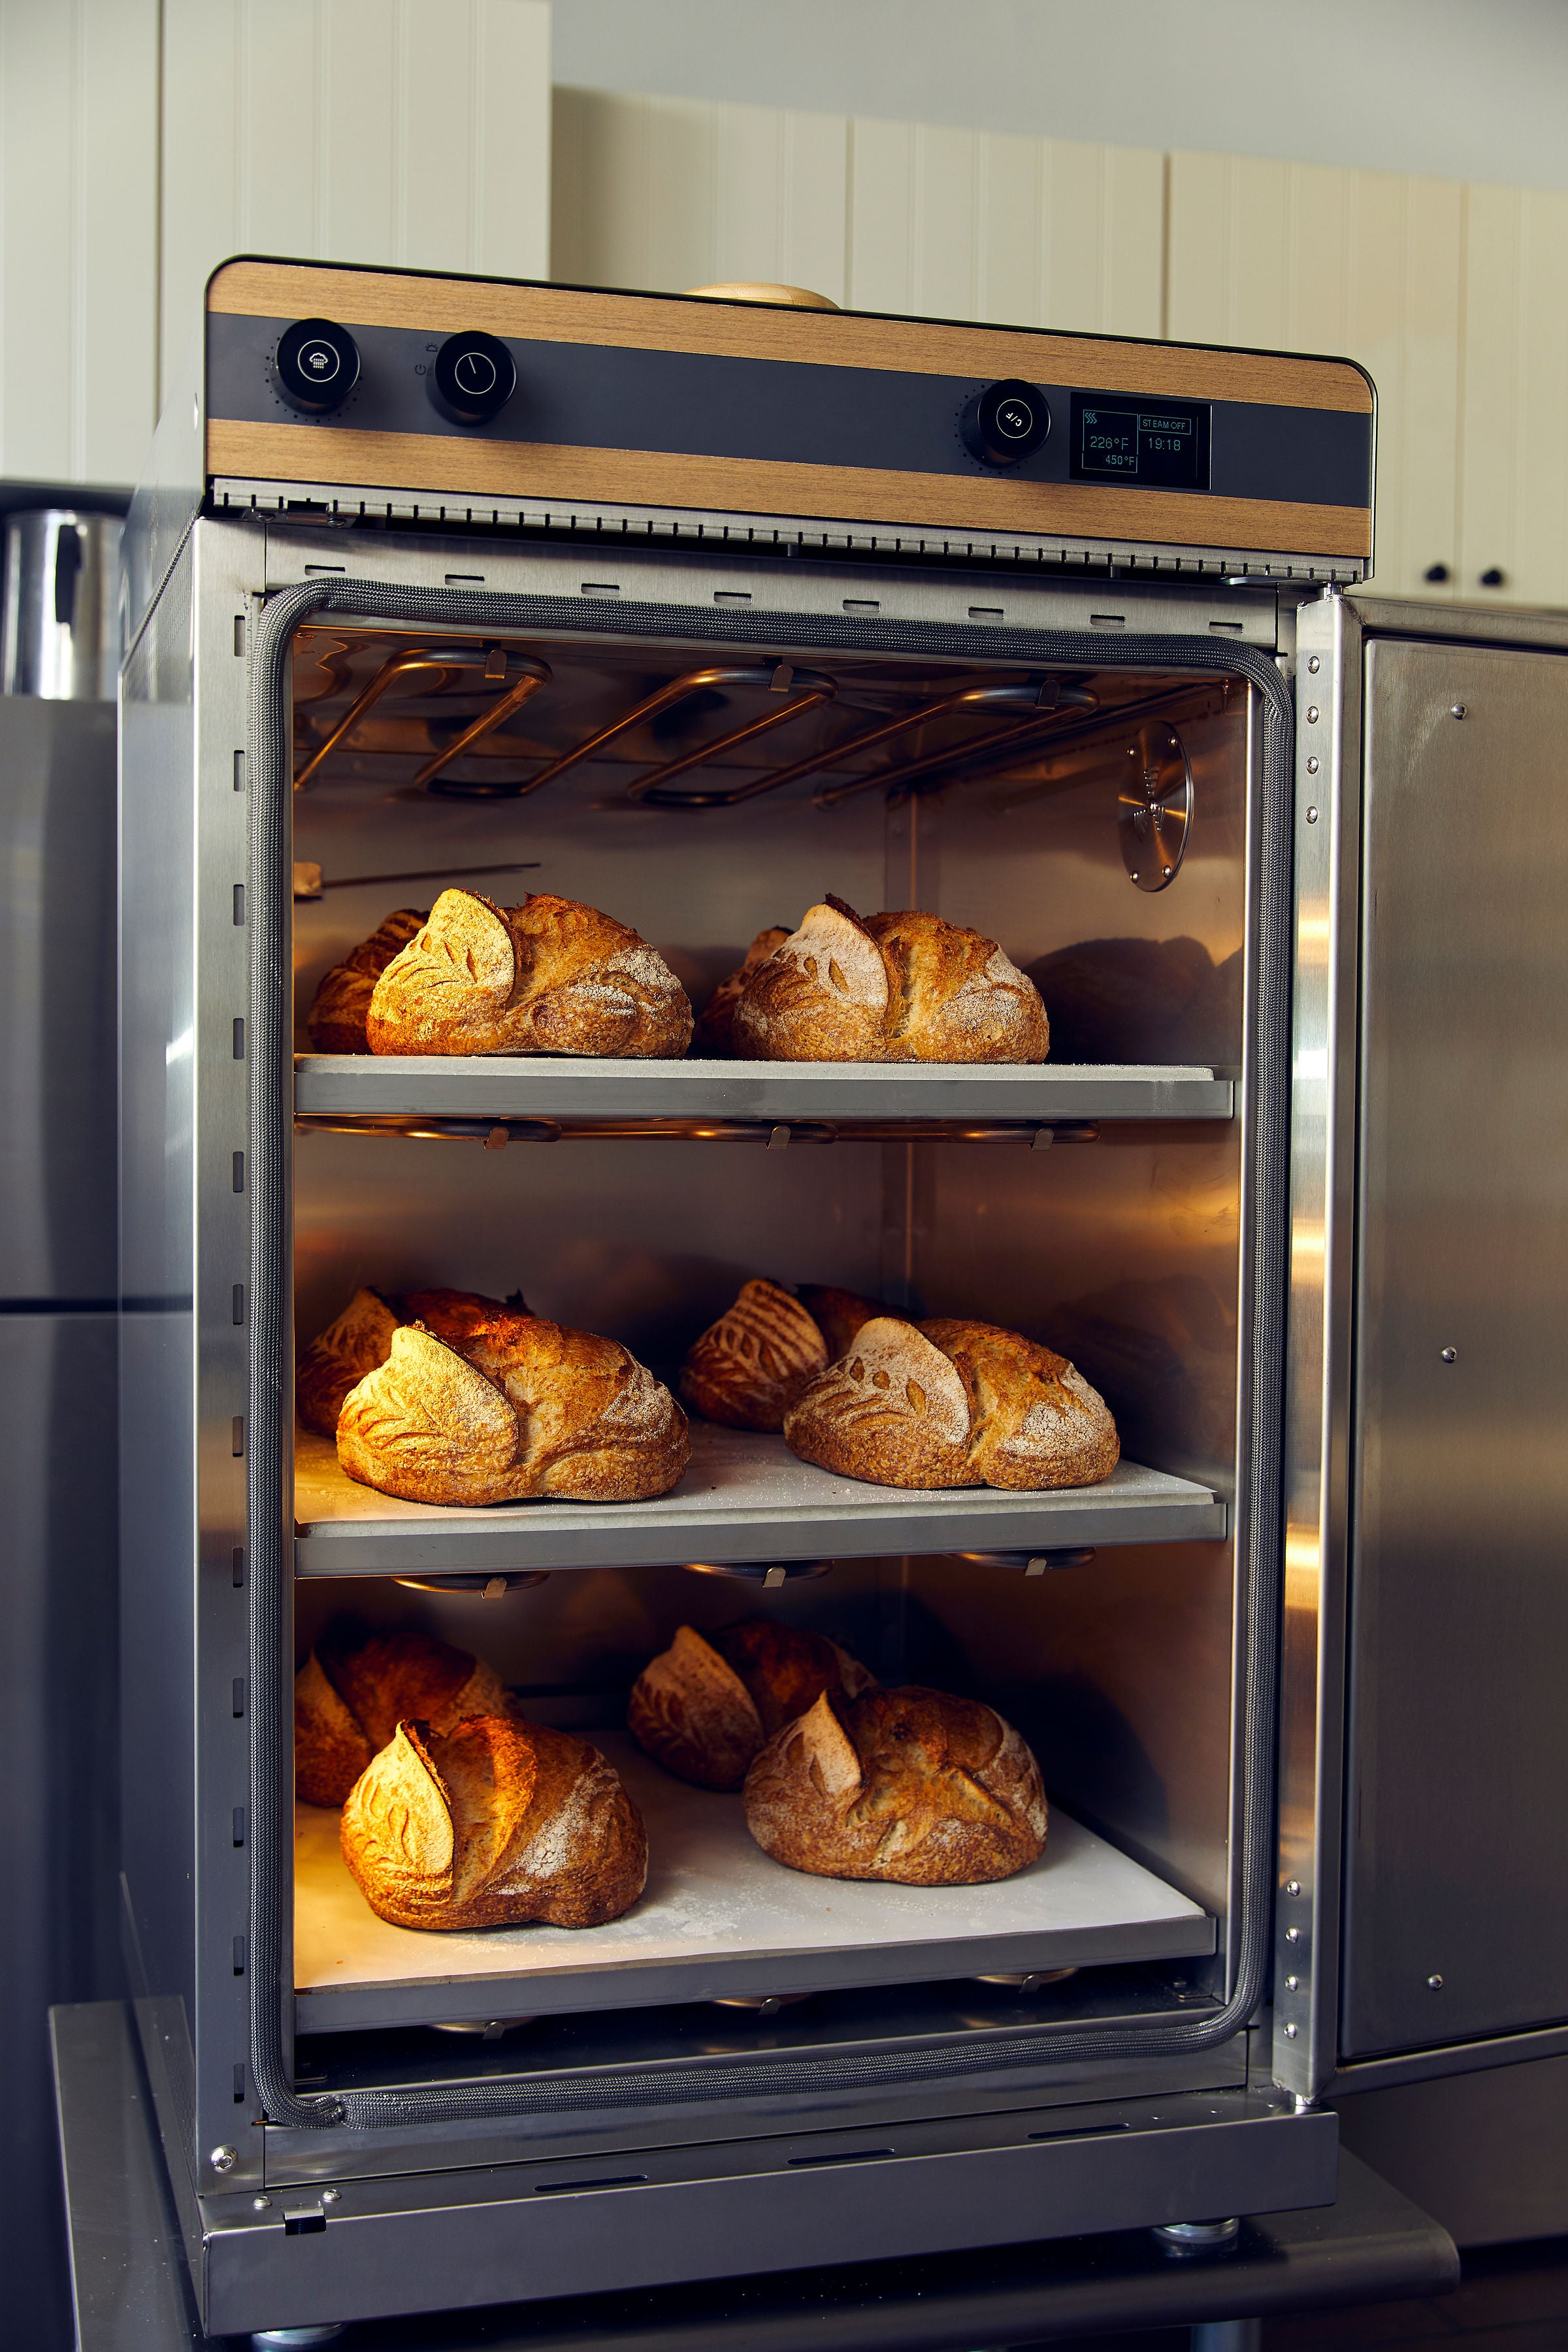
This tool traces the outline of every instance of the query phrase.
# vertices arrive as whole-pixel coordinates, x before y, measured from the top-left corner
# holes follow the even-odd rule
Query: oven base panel
[[[626,2289],[1002,2245],[1237,2212],[1264,2212],[1332,2203],[1337,2181],[1337,2120],[1325,2111],[1297,2116],[1281,2095],[1239,2092],[981,2116],[675,2150],[345,2182],[333,2199],[316,2189],[276,2192],[261,2212],[251,2195],[204,2198],[203,2300],[205,2326],[215,2334]]]

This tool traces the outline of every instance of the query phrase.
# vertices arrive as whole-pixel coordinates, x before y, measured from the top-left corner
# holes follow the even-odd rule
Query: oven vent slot
[[[631,2175],[535,2184],[533,2193],[539,2195],[578,2193],[646,2183],[647,2176],[643,2174]]]
[[[793,2157],[786,2159],[787,2166],[791,2168],[837,2165],[894,2158],[895,2151],[889,2147],[876,2147]]]

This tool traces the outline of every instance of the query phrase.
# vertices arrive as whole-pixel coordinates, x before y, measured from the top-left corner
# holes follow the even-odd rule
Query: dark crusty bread
[[[597,909],[552,894],[533,894],[519,907],[503,909],[475,892],[453,887],[441,893],[426,922],[377,979],[366,1022],[369,1045],[376,1055],[563,1055],[668,1058],[684,1053],[693,1030],[690,1004],[669,966],[636,931]]]
[[[726,1629],[706,1639],[687,1625],[679,1629],[669,1648],[652,1660],[634,1685],[628,1709],[628,1727],[644,1749],[675,1775],[703,1788],[737,1789],[764,1741],[828,1690],[847,1697],[874,1685],[874,1679],[858,1661],[829,1638],[759,1620]]]
[[[306,1023],[311,1048],[319,1054],[364,1054],[370,1051],[365,1027],[375,986],[382,972],[416,935],[428,918],[423,910],[404,908],[388,915],[374,933],[322,977]]]
[[[1026,1743],[1000,1716],[981,1702],[910,1685],[868,1691],[847,1702],[824,1695],[806,1713],[785,1725],[758,1756],[745,1778],[744,1806],[748,1829],[764,1852],[782,1864],[813,1874],[930,1886],[980,1884],[1007,1877],[1037,1859],[1045,1845],[1048,1816],[1038,1769]]]
[[[733,1051],[732,1025],[734,1011],[751,972],[790,937],[788,926],[776,926],[763,929],[754,937],[741,964],[721,980],[696,1019],[690,1050],[695,1057],[727,1058]]]
[[[294,1696],[296,1791],[306,1803],[340,1807],[376,1752],[385,1746],[401,1718],[418,1716],[443,1734],[469,1715],[501,1714],[510,1710],[506,1691],[490,1667],[463,1651],[408,1628],[368,1635],[335,1627],[317,1643],[296,1676]]]
[[[884,1311],[879,1303],[831,1286],[805,1286],[797,1297],[768,1279],[757,1278],[745,1283],[731,1307],[694,1341],[686,1357],[678,1386],[685,1404],[705,1418],[727,1425],[776,1433],[782,1429],[787,1406],[843,1348],[863,1322]]]
[[[802,1391],[784,1415],[784,1434],[797,1456],[844,1475],[897,1486],[936,1490],[984,1485],[1023,1491],[1096,1484],[1110,1476],[1121,1454],[1114,1422],[1102,1399],[1064,1358],[1002,1328],[965,1318],[940,1318],[918,1324],[883,1316],[862,1325],[844,1354]]]
[[[832,896],[808,911],[798,929],[756,967],[745,982],[731,1019],[734,1052],[746,1058],[790,1060],[1015,1064],[1040,1061],[1048,1051],[1048,1026],[1037,988],[992,940],[921,910],[889,911],[864,919],[843,901]]]
[[[373,1910],[395,1925],[420,1929],[465,1930],[539,1921],[563,1927],[591,1927],[619,1916],[636,1901],[647,1879],[647,1838],[640,1816],[610,1764],[595,1748],[568,1733],[509,1716],[485,1715],[463,1720],[444,1735],[417,1721],[403,1721],[355,1784],[343,1809],[340,1839],[345,1862]]]

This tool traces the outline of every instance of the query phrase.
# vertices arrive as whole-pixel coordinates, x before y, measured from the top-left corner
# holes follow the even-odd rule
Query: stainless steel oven
[[[1473,2036],[1488,2002],[1434,1942],[1419,1991],[1377,1976],[1381,1856],[1352,1822],[1346,1983],[1339,1969],[1345,1739],[1363,1772],[1384,1641],[1346,1717],[1347,1572],[1359,1492],[1384,1549],[1403,1476],[1389,1436],[1360,1490],[1352,1400],[1406,1377],[1408,1119],[1381,1086],[1387,1033],[1430,1012],[1405,948],[1363,958],[1364,893],[1402,888],[1412,826],[1429,876],[1512,872],[1484,823],[1424,828],[1413,794],[1464,792],[1464,761],[1543,657],[1418,646],[1426,617],[1355,602],[1371,551],[1373,393],[1349,363],[701,300],[237,261],[210,282],[202,380],[173,402],[132,525],[122,719],[123,1609],[126,1916],[142,2036],[205,2326],[226,2333],[1223,2217],[1332,2201],[1337,2124],[1319,2101],[1344,2054]],[[293,1806],[289,1677],[330,1619],[421,1626],[482,1654],[542,1719],[584,1729],[636,1776],[621,1729],[629,1682],[682,1622],[710,1630],[761,1612],[849,1641],[877,1672],[991,1698],[1036,1746],[1054,1810],[1038,1874],[910,1901],[779,1871],[761,1892],[715,1812],[642,1780],[654,1864],[644,1902],[610,1928],[421,1936],[375,1920],[343,1874],[331,1818]],[[1006,1322],[1071,1355],[1113,1404],[1124,1460],[1103,1487],[923,1494],[829,1479],[768,1438],[695,1424],[691,1470],[657,1503],[432,1510],[356,1487],[292,1420],[293,1357],[358,1286],[466,1285],[622,1339],[660,1372],[757,1273]],[[1036,974],[1055,1029],[1051,1057],[1026,1068],[317,1055],[301,1026],[319,977],[391,909],[458,883],[580,897],[637,927],[700,1003],[755,933],[832,891],[866,909],[917,905],[984,930]],[[1508,1389],[1474,1322],[1436,1330],[1415,1418]],[[1479,1061],[1462,1087],[1479,1119],[1440,1145],[1450,1171],[1504,1157]],[[1454,1438],[1422,1455],[1498,1525]]]

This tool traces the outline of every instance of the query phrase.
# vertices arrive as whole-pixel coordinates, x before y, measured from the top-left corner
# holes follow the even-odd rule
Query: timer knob
[[[450,421],[470,425],[487,423],[501,411],[517,389],[517,371],[507,345],[487,332],[471,331],[452,335],[441,345],[426,382],[432,402]]]
[[[969,400],[960,417],[960,434],[965,446],[979,462],[994,468],[1011,467],[1025,459],[1044,443],[1050,431],[1050,411],[1039,388],[1018,379],[1005,379],[990,385]]]
[[[296,322],[280,336],[274,357],[272,372],[277,391],[288,404],[303,415],[325,415],[338,408],[354,390],[360,377],[360,353],[353,337],[342,327],[326,319],[313,318]]]

